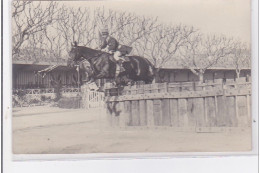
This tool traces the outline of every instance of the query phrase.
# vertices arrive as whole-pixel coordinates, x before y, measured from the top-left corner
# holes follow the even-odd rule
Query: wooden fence
[[[36,95],[39,94],[50,94],[55,93],[54,90],[56,89],[52,88],[42,88],[38,89],[15,89],[14,88],[13,93],[22,92],[24,92],[26,94]],[[63,88],[62,87],[61,92],[66,94],[67,93],[79,93],[80,91],[80,89],[76,88]]]
[[[251,126],[251,83],[242,81],[232,82],[227,82],[225,83],[221,82],[211,83],[205,83],[201,84],[197,83],[180,83],[158,84],[147,85],[125,88],[120,96],[107,96],[106,101],[108,120],[112,126],[121,127],[174,127],[180,129],[196,129],[196,131],[212,131],[212,129],[227,127],[234,127],[245,128]]]
[[[20,107],[26,106],[24,107],[31,106],[43,105],[48,104],[46,101],[46,100],[51,99],[55,99],[56,96],[54,88],[43,88],[39,89],[14,89],[13,92],[13,107],[19,106]],[[61,92],[62,97],[69,98],[78,96],[80,93],[80,89],[76,88],[63,88],[62,87]]]

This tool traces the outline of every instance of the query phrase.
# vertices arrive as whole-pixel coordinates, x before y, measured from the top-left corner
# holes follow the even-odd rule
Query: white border
[[[136,166],[140,164],[144,164],[143,166],[147,168],[154,168],[148,172],[155,172],[154,164],[159,164],[159,167],[165,166],[174,163],[177,168],[176,162],[186,171],[184,163],[189,163],[186,167],[190,166],[191,170],[196,168],[201,170],[202,173],[204,171],[200,169],[201,168],[193,164],[203,165],[206,167],[212,166],[212,169],[204,169],[208,172],[213,172],[213,168],[219,169],[217,162],[225,165],[229,163],[232,165],[232,160],[236,161],[236,168],[228,172],[238,172],[234,170],[243,170],[243,172],[253,172],[253,165],[257,159],[256,154],[258,154],[258,93],[258,62],[258,15],[258,0],[252,0],[252,56],[252,103],[252,119],[257,122],[252,124],[253,131],[253,150],[249,152],[239,152],[235,153],[231,152],[219,153],[201,153],[156,153],[114,154],[87,154],[71,155],[67,154],[61,155],[12,155],[11,148],[12,145],[11,136],[12,129],[11,124],[11,78],[11,40],[11,18],[10,14],[11,8],[11,2],[8,0],[3,1],[3,10],[4,16],[3,20],[4,26],[4,33],[3,37],[4,41],[3,50],[4,50],[3,79],[4,83],[3,94],[4,101],[3,106],[3,126],[4,132],[3,136],[4,140],[3,142],[4,150],[4,172],[12,172],[9,170],[20,171],[23,164],[29,172],[28,167],[35,171],[40,172],[44,170],[49,170],[56,164],[64,168],[57,172],[76,172],[81,171],[76,168],[74,170],[67,166],[68,162],[72,166],[80,165],[84,167],[85,163],[90,167],[93,162],[92,166],[97,165],[96,169],[105,172],[109,171],[105,169],[101,169],[101,165],[105,165],[114,164],[114,167],[125,167],[125,161]],[[247,163],[251,167],[246,169],[235,169],[245,166],[241,163]],[[52,160],[52,162],[40,162],[44,160]],[[124,169],[124,172],[134,170],[129,168],[129,170]],[[33,165],[39,165],[39,169],[34,167]],[[102,163],[103,164],[93,164],[97,162]],[[12,159],[18,160],[13,163]],[[122,168],[118,170],[122,173]],[[19,160],[23,162],[17,162]],[[28,160],[32,160],[29,163]],[[70,162],[72,161],[78,161],[76,162]],[[86,169],[84,172],[88,172]]]

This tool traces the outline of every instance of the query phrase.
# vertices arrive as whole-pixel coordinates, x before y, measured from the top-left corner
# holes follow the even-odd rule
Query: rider
[[[107,27],[105,27],[101,29],[101,43],[100,47],[102,51],[104,51],[113,54],[114,58],[117,62],[116,73],[118,74],[120,70],[121,66],[120,64],[125,60],[121,57],[122,55],[122,53],[118,50],[119,44],[117,40],[113,37],[109,35],[109,31],[108,31]],[[121,59],[121,63],[119,63],[120,61]]]

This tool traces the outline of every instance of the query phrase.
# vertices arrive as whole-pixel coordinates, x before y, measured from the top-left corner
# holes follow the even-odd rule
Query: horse
[[[114,59],[112,54],[98,50],[82,46],[78,46],[75,41],[73,46],[73,43],[69,55],[74,62],[79,62],[85,59],[89,62],[92,69],[92,73],[89,77],[91,78],[89,82],[93,82],[97,79],[115,79],[117,86],[123,85],[127,85],[127,83],[135,81],[143,81],[147,84],[153,82],[155,75],[155,69],[151,62],[147,59],[143,57],[139,56],[127,56],[129,60],[122,62],[122,66],[125,70],[121,72],[116,76],[116,63]]]

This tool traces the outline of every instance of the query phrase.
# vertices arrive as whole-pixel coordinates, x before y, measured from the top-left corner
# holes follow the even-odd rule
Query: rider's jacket
[[[103,39],[102,38],[100,47],[101,49],[108,48],[108,51],[112,51],[113,52],[117,51],[119,43],[118,42],[116,39],[110,36],[109,35],[106,39]]]

